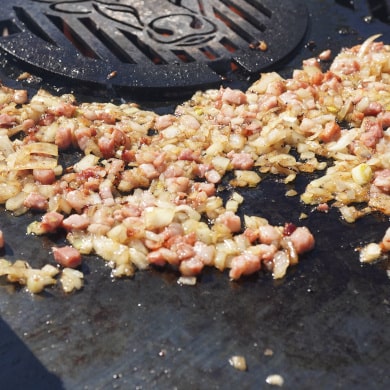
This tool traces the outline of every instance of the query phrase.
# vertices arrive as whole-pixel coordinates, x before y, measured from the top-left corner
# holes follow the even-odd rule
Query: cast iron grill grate
[[[308,16],[304,0],[287,0],[280,2],[272,0],[72,0],[15,0],[4,5],[0,22],[0,48],[16,59],[37,69],[78,82],[115,85],[132,90],[149,88],[154,90],[189,89],[215,85],[228,73],[237,72],[244,74],[257,73],[286,58],[301,42],[307,28]]]

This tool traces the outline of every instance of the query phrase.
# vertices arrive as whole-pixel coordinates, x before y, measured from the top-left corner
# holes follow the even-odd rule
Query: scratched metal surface
[[[390,384],[390,310],[389,281],[385,270],[388,264],[360,265],[355,249],[361,244],[381,239],[389,219],[379,215],[370,216],[350,225],[343,222],[335,210],[327,214],[315,212],[301,204],[297,198],[286,198],[285,186],[272,179],[265,179],[258,188],[242,190],[245,200],[242,212],[264,216],[273,224],[289,222],[307,225],[316,236],[316,248],[302,258],[298,266],[290,269],[283,280],[275,282],[269,275],[262,274],[232,284],[226,274],[211,270],[206,271],[196,286],[186,287],[176,284],[176,275],[154,270],[138,272],[133,279],[112,280],[103,261],[93,257],[86,258],[82,268],[87,283],[81,292],[66,296],[57,288],[48,289],[41,295],[34,296],[0,279],[0,377],[3,388],[22,388],[59,389],[175,389],[216,389],[237,388],[250,389],[267,388],[265,380],[270,373],[283,375],[285,389],[365,389],[369,388],[388,389]],[[340,6],[331,1],[318,2],[329,15],[338,10],[331,22],[325,24],[313,2],[307,1],[312,17],[308,36],[321,48],[353,43],[384,26],[376,24],[355,23],[363,18],[361,13],[340,12]],[[44,238],[25,236],[25,227],[36,215],[28,215],[16,218],[0,209],[0,227],[6,235],[7,244],[0,256],[11,259],[28,258],[36,267],[48,261],[51,245],[64,239],[56,236]],[[231,355],[242,355],[247,359],[248,370],[240,373],[229,365]],[[304,48],[282,71],[287,72],[299,59],[310,55],[310,49]],[[340,35],[336,28],[351,26],[352,22],[355,30]],[[294,184],[299,191],[305,185],[305,178]],[[298,219],[302,211],[309,215],[303,222]],[[169,110],[169,105],[157,107],[162,110]]]

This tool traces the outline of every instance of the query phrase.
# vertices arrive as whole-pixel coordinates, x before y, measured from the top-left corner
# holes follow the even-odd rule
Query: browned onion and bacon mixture
[[[274,226],[260,216],[246,216],[241,220],[236,211],[244,200],[236,191],[226,203],[218,196],[217,187],[226,173],[234,171],[231,187],[256,186],[265,173],[284,175],[286,183],[293,181],[299,172],[325,171],[323,176],[311,182],[301,196],[302,201],[325,211],[329,204],[339,207],[343,217],[350,222],[376,209],[390,216],[390,46],[377,41],[377,35],[360,45],[341,51],[326,72],[321,67],[321,60],[328,60],[329,52],[303,62],[302,69],[295,70],[291,78],[284,79],[276,73],[266,73],[245,92],[224,88],[199,92],[177,108],[174,114],[161,116],[132,104],[92,103],[77,104],[72,94],[57,97],[41,90],[29,100],[25,91],[0,87],[0,202],[12,213],[19,215],[31,209],[42,211],[42,218],[28,226],[28,233],[40,235],[66,229],[69,246],[52,248],[54,259],[62,266],[61,279],[66,292],[82,287],[82,274],[76,269],[84,255],[94,253],[105,259],[112,268],[112,276],[132,276],[136,269],[144,269],[151,265],[172,267],[180,272],[183,283],[192,283],[206,265],[222,270],[228,269],[230,279],[236,279],[263,269],[273,272],[275,278],[283,277],[289,265],[297,264],[299,255],[314,248],[314,237],[307,228],[292,225]],[[24,261],[11,262],[1,259],[0,274],[27,286],[30,291],[39,293],[46,284],[54,284],[60,269],[49,264],[39,271]],[[84,156],[70,168],[59,165],[59,153],[70,148],[82,150]],[[331,166],[320,160],[325,158],[334,160]],[[357,203],[367,205],[358,209]]]

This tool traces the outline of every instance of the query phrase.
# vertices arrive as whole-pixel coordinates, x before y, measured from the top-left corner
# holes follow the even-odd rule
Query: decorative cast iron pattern
[[[258,72],[284,58],[299,44],[306,30],[307,22],[307,12],[303,0],[286,0],[278,2],[273,0],[15,0],[5,5],[0,20],[0,47],[19,59],[39,68],[74,79],[102,83],[107,82],[107,76],[111,74],[110,83],[136,88],[199,87],[221,81],[221,76],[233,69],[248,73]]]

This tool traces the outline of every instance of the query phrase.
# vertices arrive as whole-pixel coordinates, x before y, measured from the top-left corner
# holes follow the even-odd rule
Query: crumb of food
[[[247,365],[246,360],[244,356],[237,355],[233,355],[229,360],[230,365],[234,367],[236,369],[240,371],[246,371],[247,369]]]
[[[253,42],[249,44],[249,48],[255,50],[266,51],[268,49],[268,45],[265,40],[261,40],[257,42]]]
[[[329,61],[331,58],[332,53],[330,49],[329,49],[322,51],[318,56],[319,60],[324,61]]]
[[[193,276],[191,277],[186,276],[182,276],[178,278],[177,283],[181,285],[187,285],[192,286],[196,285],[197,281],[197,278]]]
[[[273,356],[274,352],[271,348],[266,348],[264,351],[264,355],[267,356]]]
[[[27,72],[25,72],[21,73],[17,78],[17,81],[20,81],[29,79],[31,76],[31,74]]]
[[[320,203],[316,208],[317,211],[326,213],[329,212],[329,205],[326,203]]]
[[[273,386],[277,386],[282,387],[284,384],[284,379],[281,375],[277,374],[271,374],[273,375],[269,375],[266,379],[266,383]]]
[[[2,230],[0,230],[0,249],[1,249],[5,246],[5,242],[4,235]]]
[[[295,190],[291,189],[287,191],[286,191],[285,195],[289,197],[292,197],[298,195],[298,192]]]
[[[113,78],[116,77],[118,72],[117,71],[114,71],[110,72],[107,76],[107,78],[108,80]]]
[[[359,259],[360,257],[360,262],[365,263],[371,263],[379,259],[382,254],[382,251],[380,245],[376,243],[369,243],[360,250],[360,254]]]

